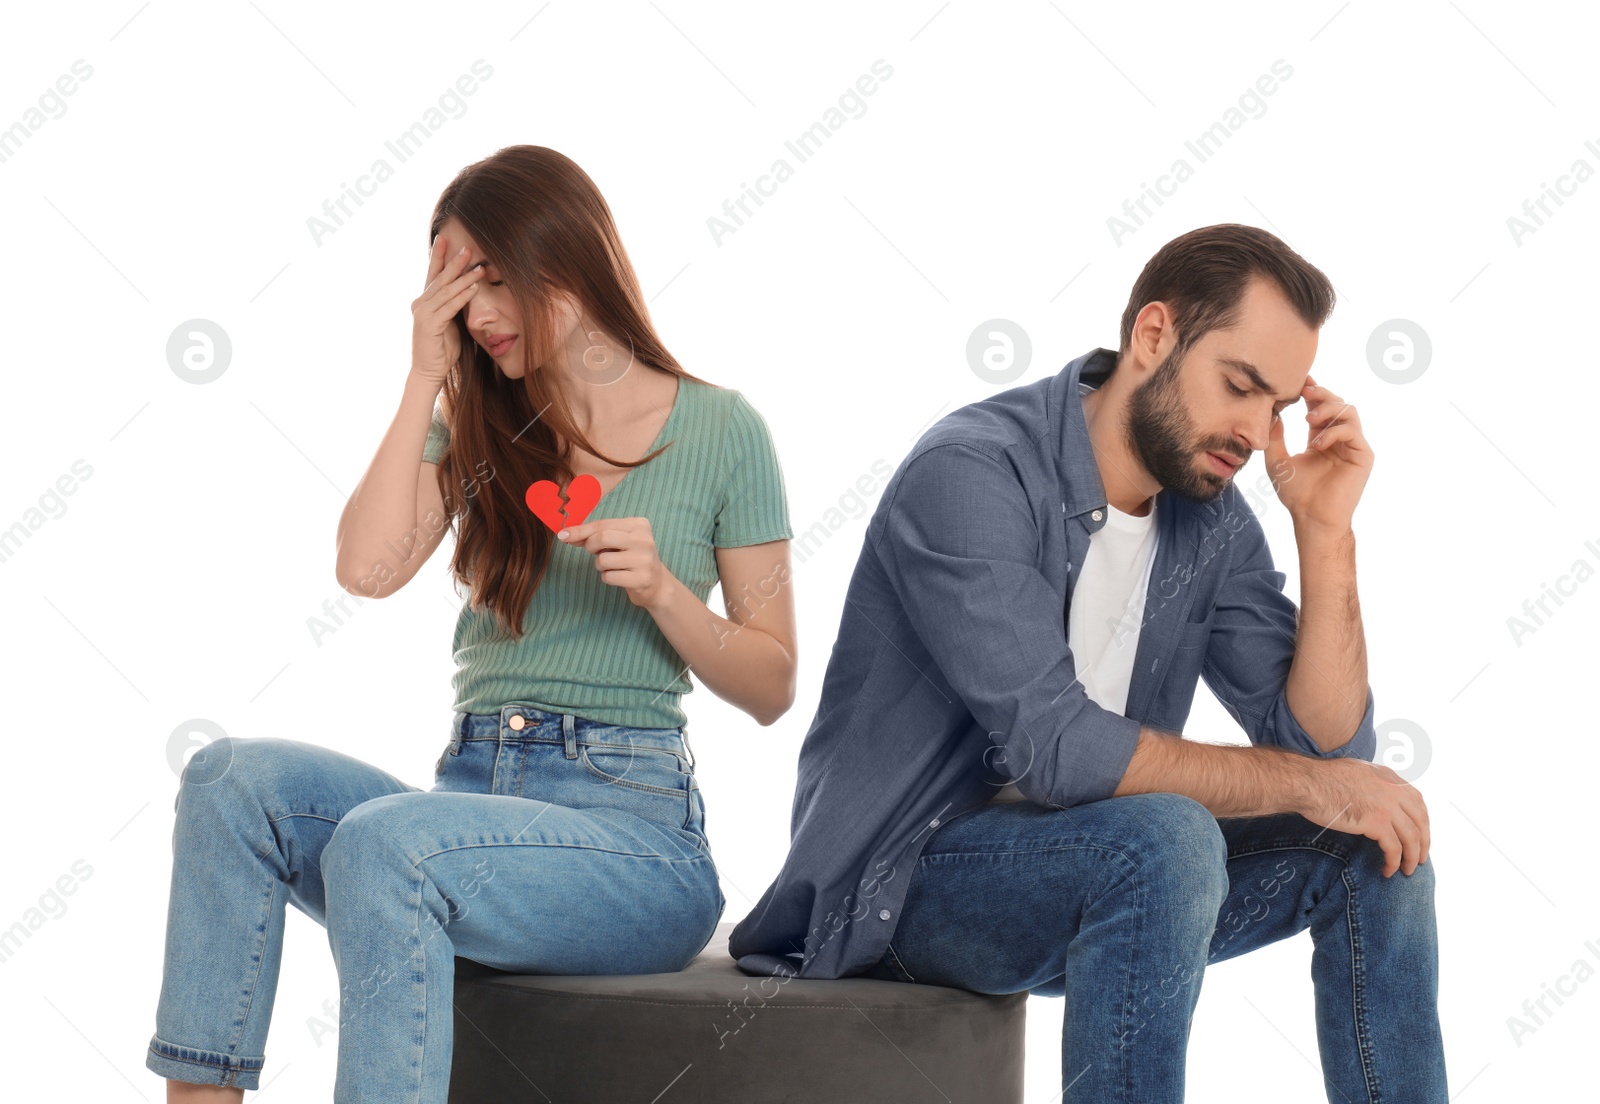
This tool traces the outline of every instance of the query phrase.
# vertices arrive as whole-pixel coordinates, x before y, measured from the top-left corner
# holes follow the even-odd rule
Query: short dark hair
[[[1276,283],[1300,318],[1311,328],[1320,329],[1335,305],[1335,292],[1328,278],[1275,235],[1258,227],[1226,222],[1192,230],[1164,244],[1146,264],[1134,284],[1121,319],[1119,357],[1127,353],[1131,345],[1132,330],[1138,313],[1150,302],[1161,301],[1172,307],[1177,343],[1174,353],[1178,357],[1209,331],[1235,324],[1246,285],[1254,275],[1265,276]]]

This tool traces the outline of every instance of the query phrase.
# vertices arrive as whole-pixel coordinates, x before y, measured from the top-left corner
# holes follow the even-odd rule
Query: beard
[[[1179,392],[1178,383],[1182,360],[1179,350],[1174,350],[1146,382],[1136,388],[1129,398],[1125,434],[1130,449],[1161,487],[1199,503],[1212,503],[1223,493],[1232,477],[1217,474],[1202,453],[1209,450],[1236,457],[1235,445],[1208,446],[1199,440]]]

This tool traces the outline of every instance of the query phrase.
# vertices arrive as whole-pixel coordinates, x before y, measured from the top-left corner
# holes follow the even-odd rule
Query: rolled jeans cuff
[[[253,1091],[258,1089],[265,1056],[238,1056],[173,1044],[152,1036],[146,1059],[146,1067],[162,1077],[186,1082],[234,1087]]]

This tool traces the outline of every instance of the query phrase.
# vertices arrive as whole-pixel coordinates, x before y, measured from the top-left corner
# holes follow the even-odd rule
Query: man
[[[1372,758],[1377,748],[1356,584],[1352,516],[1374,462],[1355,409],[1309,377],[1319,332],[1335,301],[1329,280],[1271,233],[1231,223],[1192,231],[1163,246],[1139,276],[1121,320],[1120,350],[1094,349],[1053,376],[957,409],[926,431],[891,479],[868,527],[812,725],[800,753],[790,852],[775,881],[731,935],[730,952],[745,973],[826,979],[855,975],[989,992],[1064,995],[1063,1102],[1181,1101],[1188,1034],[1204,967],[1310,928],[1319,1049],[1329,1101],[1447,1101],[1437,1002],[1437,956],[1427,808],[1416,789]],[[1298,542],[1303,611],[1285,596],[1260,524],[1231,477],[1258,450]],[[1201,678],[1249,736],[1250,746],[1201,743],[1180,736]],[[1309,448],[1289,456],[1280,414],[1304,397]]]

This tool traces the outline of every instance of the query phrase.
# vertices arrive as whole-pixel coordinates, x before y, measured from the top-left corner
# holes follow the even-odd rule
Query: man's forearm
[[[1254,816],[1301,810],[1315,761],[1307,757],[1276,747],[1208,744],[1190,740],[1142,725],[1134,754],[1113,796],[1153,792],[1176,793],[1191,797],[1218,817]]]
[[[1356,584],[1355,539],[1351,530],[1329,533],[1297,525],[1296,534],[1300,563],[1301,585],[1300,623],[1297,634],[1295,656],[1287,679],[1286,696],[1293,716],[1325,753],[1341,747],[1352,737],[1365,712],[1368,684],[1366,652]]]

